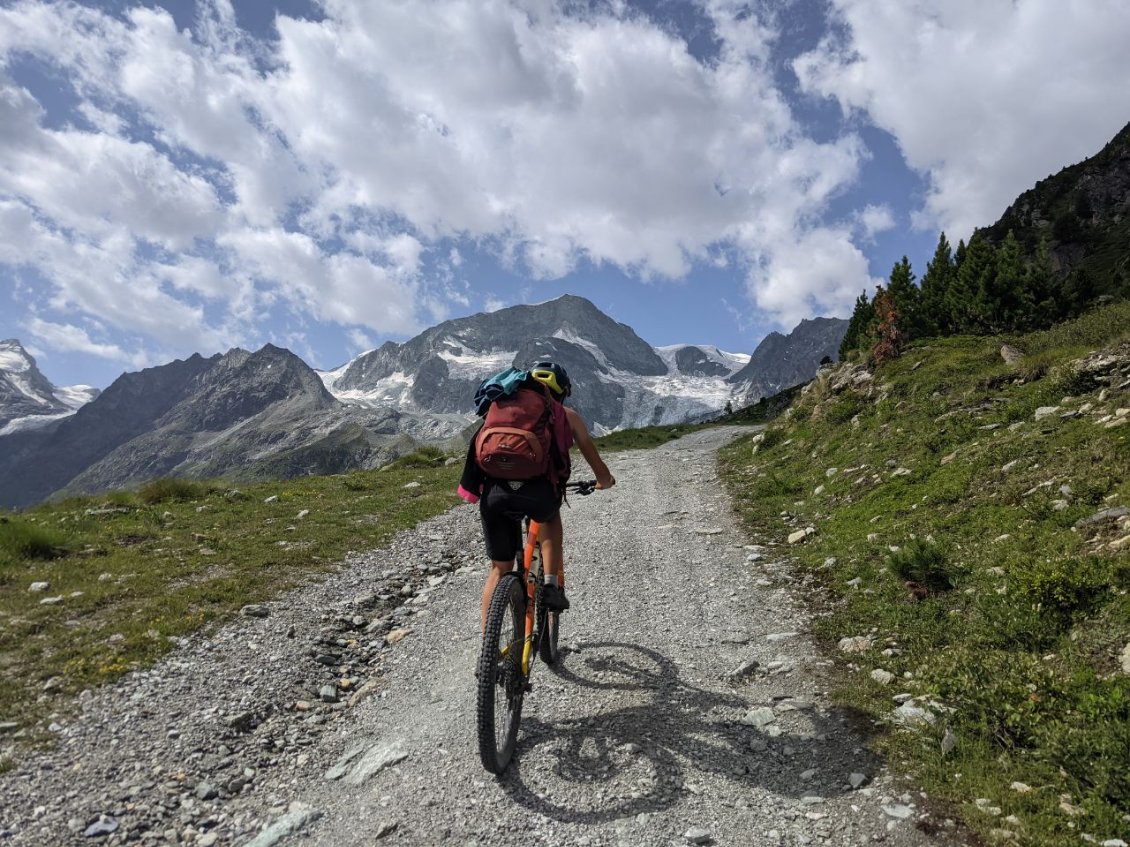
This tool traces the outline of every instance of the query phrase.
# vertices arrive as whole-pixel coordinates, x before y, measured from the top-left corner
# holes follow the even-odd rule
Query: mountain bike
[[[548,665],[556,664],[559,656],[560,614],[546,608],[542,598],[544,577],[539,544],[540,524],[527,518],[525,523],[525,544],[516,556],[514,568],[501,577],[491,596],[477,669],[477,729],[480,755],[484,766],[490,773],[501,774],[511,761],[516,744],[524,697],[531,688],[530,677],[536,656]],[[566,489],[584,496],[595,490],[595,479],[567,484]],[[564,570],[562,566],[558,582],[564,589]]]

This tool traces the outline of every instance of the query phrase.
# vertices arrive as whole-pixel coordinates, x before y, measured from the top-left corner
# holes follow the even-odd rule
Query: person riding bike
[[[528,371],[527,386],[517,389],[549,392],[553,448],[558,451],[560,461],[546,475],[527,480],[508,480],[493,478],[482,469],[476,455],[476,439],[472,439],[458,490],[459,495],[468,502],[479,504],[487,554],[491,561],[491,568],[482,593],[481,615],[484,627],[491,596],[500,577],[512,568],[521,542],[519,521],[524,516],[536,521],[543,527],[539,543],[545,573],[544,602],[552,611],[563,611],[571,606],[560,584],[563,543],[563,531],[560,510],[568,474],[568,449],[575,442],[595,475],[597,489],[606,489],[615,485],[615,479],[600,456],[588,432],[586,423],[576,411],[564,405],[563,400],[571,394],[572,385],[565,368],[553,362],[542,361]]]

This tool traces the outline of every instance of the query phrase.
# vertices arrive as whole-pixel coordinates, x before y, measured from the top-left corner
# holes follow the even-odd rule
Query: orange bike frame
[[[527,532],[523,556],[523,568],[525,573],[527,598],[525,622],[525,634],[522,658],[522,671],[525,676],[529,674],[532,655],[533,639],[535,624],[535,604],[537,587],[533,570],[533,560],[538,543],[541,527],[538,522],[531,520]],[[564,589],[564,566],[562,561],[558,576],[560,588]]]

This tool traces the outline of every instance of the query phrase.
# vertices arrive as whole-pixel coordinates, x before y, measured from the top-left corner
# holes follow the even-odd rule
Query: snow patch
[[[73,415],[73,410],[63,413],[26,416],[12,419],[0,429],[0,437],[18,432],[41,428],[55,421],[63,419]]]
[[[23,348],[17,344],[3,343],[0,347],[0,370],[12,374],[25,372],[31,369],[31,362]]]
[[[728,369],[731,376],[747,364],[753,357],[749,354],[732,353],[724,351],[713,345],[697,344],[677,344],[653,348],[667,366],[669,374],[678,374],[676,359],[678,352],[686,348],[691,347],[701,350],[709,360],[719,364]]]
[[[100,392],[97,388],[86,385],[73,385],[75,386],[57,387],[54,391],[54,398],[72,411],[76,411],[97,397]]]
[[[442,341],[443,346],[435,353],[447,363],[449,374],[453,377],[463,379],[481,379],[511,366],[517,354],[517,350],[496,350],[481,352],[470,349],[459,339],[449,336]]]
[[[397,372],[377,382],[373,388],[368,390],[355,390],[335,391],[332,386],[327,384],[327,389],[340,401],[348,404],[374,408],[391,406],[400,409],[412,408],[411,391],[414,385],[414,376],[403,372]]]

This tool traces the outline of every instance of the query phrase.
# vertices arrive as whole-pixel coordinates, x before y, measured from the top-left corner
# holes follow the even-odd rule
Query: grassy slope
[[[1130,337],[1130,305],[1121,303],[1044,333],[1011,340],[1029,355],[1008,367],[998,354],[1002,339],[935,338],[876,370],[870,398],[865,389],[835,394],[819,379],[757,443],[745,438],[724,453],[721,463],[741,513],[754,534],[779,541],[798,528],[813,526],[818,532],[789,551],[819,581],[817,634],[845,661],[842,699],[884,721],[893,709],[892,695],[905,691],[933,705],[938,723],[923,732],[885,731],[877,742],[933,796],[955,806],[977,833],[1034,845],[1078,844],[1083,833],[1105,840],[1130,833],[1130,677],[1119,670],[1119,654],[1130,639],[1130,546],[1110,546],[1130,532],[1130,520],[1110,519],[1075,529],[1075,523],[1104,509],[1130,504],[1130,424],[1107,428],[1097,420],[1130,404],[1130,390],[1109,390],[1101,402],[1099,386],[1073,376],[1067,362]],[[838,653],[840,637],[870,635],[875,646],[860,654]],[[1085,410],[1079,417],[1033,419],[1037,407],[1062,404],[1065,410]],[[940,743],[946,726],[956,735],[956,748],[944,754]],[[869,675],[879,667],[897,675],[886,687]]]
[[[445,466],[442,452],[426,449],[380,470],[249,485],[236,490],[218,483],[157,482],[135,492],[66,500],[0,519],[0,721],[14,721],[32,729],[55,709],[66,708],[66,695],[114,679],[130,669],[151,662],[169,650],[175,638],[223,620],[247,604],[259,602],[340,565],[346,551],[371,549],[397,532],[460,502],[454,493],[460,466]],[[31,582],[50,582],[47,592],[28,592]],[[43,598],[63,597],[57,605],[41,605]]]

